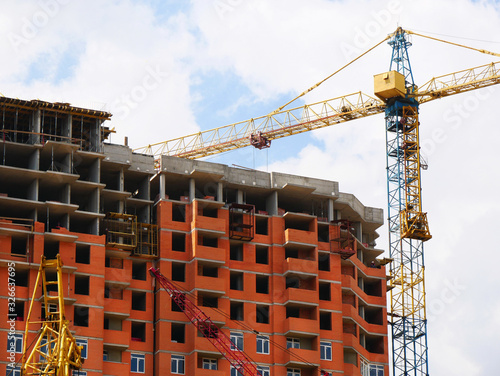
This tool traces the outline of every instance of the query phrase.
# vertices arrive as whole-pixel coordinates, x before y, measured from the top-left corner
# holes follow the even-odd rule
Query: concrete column
[[[40,133],[41,131],[41,110],[37,110],[33,112],[32,132],[36,133]],[[32,134],[32,143],[35,144],[39,144],[40,142],[40,135],[38,134]]]
[[[223,184],[222,182],[218,182],[217,191],[217,195],[216,200],[222,202],[224,201],[223,192]]]
[[[70,138],[72,137],[72,114],[68,114],[66,119],[64,119],[62,127],[62,136]],[[67,142],[70,142],[70,140],[67,140]]]
[[[267,197],[266,202],[266,211],[270,214],[268,215],[274,216],[278,214],[278,192],[274,191]]]
[[[244,202],[243,195],[243,191],[238,189],[236,193],[236,202],[239,204],[243,204]]]
[[[189,196],[190,202],[194,200],[195,199],[195,195],[196,189],[195,180],[194,178],[190,178],[189,183]]]
[[[328,199],[328,210],[327,217],[329,222],[333,221],[335,219],[334,216],[334,200],[332,199]]]
[[[39,181],[40,180],[36,179],[28,186],[27,195],[27,199],[29,200],[38,201],[39,191]]]
[[[39,170],[40,154],[40,149],[35,149],[29,157],[28,168],[34,170]]]
[[[99,183],[100,181],[100,160],[101,159],[97,158],[95,160],[89,168],[89,181],[96,183]]]
[[[125,169],[121,168],[118,175],[118,190],[123,192],[125,190],[124,177],[124,170]],[[123,214],[125,210],[125,202],[124,200],[120,200],[118,204],[118,209],[117,207],[118,213]]]
[[[159,196],[161,200],[164,200],[166,197],[166,175],[160,172],[159,179]]]
[[[71,188],[70,184],[66,184],[63,188],[61,194],[61,202],[68,204],[70,203],[71,192]]]

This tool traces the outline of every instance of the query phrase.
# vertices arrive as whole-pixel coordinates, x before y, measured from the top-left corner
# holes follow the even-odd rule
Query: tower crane
[[[394,376],[402,375],[425,376],[429,374],[428,368],[427,321],[426,313],[424,273],[424,243],[431,238],[426,212],[422,211],[421,188],[421,176],[422,164],[420,154],[418,113],[420,104],[444,97],[466,92],[500,83],[500,61],[433,78],[419,87],[415,85],[408,50],[411,45],[409,38],[411,34],[463,47],[499,57],[499,54],[460,45],[399,28],[371,49],[387,40],[392,49],[389,71],[375,76],[375,97],[358,92],[311,104],[284,110],[293,100],[272,113],[264,116],[146,146],[133,151],[157,156],[157,168],[162,169],[160,156],[165,155],[196,159],[252,145],[260,149],[270,147],[272,140],[378,114],[385,113],[388,202],[389,253],[390,264],[388,277],[391,303],[389,318],[392,335],[392,368]],[[331,75],[297,97],[301,97],[328,79]]]
[[[21,375],[70,376],[73,370],[78,370],[82,368],[81,346],[78,346],[69,328],[69,322],[65,317],[62,277],[62,262],[58,253],[57,258],[49,260],[42,256],[27,318],[24,338],[27,339],[30,330],[38,330],[32,350],[28,349],[27,340],[24,341],[21,371]],[[38,298],[37,294],[40,281],[44,306],[42,310],[46,317],[41,321],[34,321],[31,317],[34,305]],[[56,279],[47,276],[47,272],[55,272]],[[52,290],[56,294],[51,294]]]

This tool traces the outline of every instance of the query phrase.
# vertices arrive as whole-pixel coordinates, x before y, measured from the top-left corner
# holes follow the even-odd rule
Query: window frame
[[[173,354],[171,356],[171,368],[170,372],[173,374],[179,374],[184,375],[185,373],[185,355]],[[179,370],[180,366],[182,367],[182,370]],[[175,368],[174,366],[175,363]]]
[[[333,357],[332,352],[332,343],[327,341],[320,341],[320,360],[332,361]],[[329,353],[328,351],[329,349]]]
[[[213,358],[203,358],[202,361],[202,369],[217,370],[218,370],[218,364],[217,359]],[[205,367],[206,363],[208,366],[208,368]],[[215,367],[215,368],[212,367],[216,366]]]
[[[230,376],[243,376],[244,374],[244,370],[242,369],[239,370],[233,366],[231,366],[230,369]]]
[[[236,351],[244,351],[244,342],[243,333],[237,332],[230,332],[231,348],[231,350]],[[239,340],[241,340],[241,346],[238,344]],[[236,341],[234,340],[235,338],[236,340]]]
[[[7,338],[7,351],[11,352],[10,351],[11,347],[11,343],[14,342],[14,347],[15,351],[13,351],[17,354],[22,353],[23,349],[23,341],[24,337],[23,333],[8,333]],[[9,337],[13,337],[14,338],[9,338]],[[19,352],[18,349],[18,345],[19,347]]]
[[[286,342],[287,340],[287,349],[293,348],[300,349],[300,339],[295,337],[287,337]]]
[[[256,338],[256,353],[261,354],[270,354],[270,341],[269,336],[261,335],[257,335]],[[260,346],[262,351],[259,351],[259,344],[260,342]]]
[[[257,366],[257,370],[260,374],[260,376],[270,376],[270,367],[268,366]]]
[[[87,359],[88,351],[88,341],[87,339],[79,338],[75,338],[75,339],[77,346],[83,346],[83,348],[81,354],[81,358],[83,359]]]
[[[300,369],[292,368],[287,368],[287,376],[301,376],[301,371]]]
[[[21,370],[20,366],[16,366],[15,368],[11,368],[9,363],[8,365],[7,363],[6,368],[6,375],[9,376],[21,376]]]
[[[145,354],[135,353],[131,353],[130,358],[130,365],[131,373],[145,373]],[[135,359],[136,365],[136,370],[133,370],[134,361]],[[142,364],[142,372],[141,369],[141,362]]]

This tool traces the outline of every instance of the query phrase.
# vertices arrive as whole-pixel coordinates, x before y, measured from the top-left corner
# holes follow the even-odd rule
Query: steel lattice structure
[[[406,97],[389,98],[385,113],[386,132],[389,242],[389,257],[393,260],[389,269],[389,283],[391,304],[390,321],[392,332],[393,375],[406,375],[423,376],[428,375],[427,321],[426,317],[424,271],[424,253],[423,242],[431,238],[425,213],[422,213],[419,140],[418,129],[418,111],[419,103],[413,98],[408,98],[415,90],[407,49],[411,44],[403,30],[395,34],[389,43],[393,49],[391,66],[405,77]]]

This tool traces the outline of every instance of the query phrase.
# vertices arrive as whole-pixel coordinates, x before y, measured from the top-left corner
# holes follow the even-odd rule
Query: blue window
[[[260,376],[270,376],[270,368],[268,367],[261,366],[257,366],[257,370]]]
[[[295,348],[299,349],[300,347],[300,339],[298,338],[287,338],[287,349],[291,348]]]
[[[230,335],[230,339],[232,343],[231,346],[231,350],[239,350],[243,351],[243,334],[241,333],[231,332]]]
[[[230,372],[230,376],[243,376],[244,374],[244,370],[242,368],[238,369],[237,369],[232,366],[231,365]]]
[[[320,359],[323,360],[332,360],[332,344],[329,342],[320,342]]]
[[[6,376],[21,376],[21,374],[20,367],[11,368],[9,364],[8,364],[6,368]]]
[[[145,356],[146,355],[142,354],[131,353],[131,372],[140,373],[145,373]]]
[[[77,337],[76,342],[77,346],[82,346],[81,355],[82,359],[87,359],[88,340],[86,339],[78,339]]]
[[[11,334],[9,333],[7,337],[8,342],[7,345],[7,351],[9,352],[22,353],[23,347],[23,334],[19,333],[15,333]]]
[[[257,353],[264,354],[269,354],[269,337],[260,335],[258,335],[257,338]]]
[[[184,356],[178,355],[171,355],[171,373],[176,374],[184,374],[185,363],[185,359]]]

